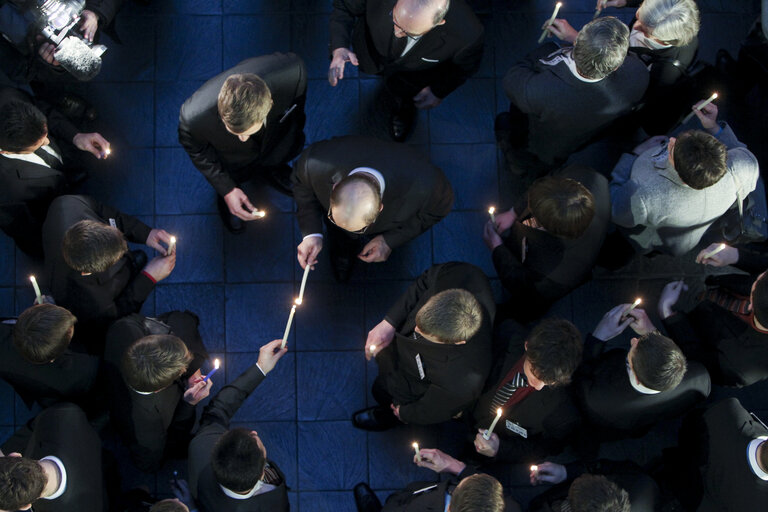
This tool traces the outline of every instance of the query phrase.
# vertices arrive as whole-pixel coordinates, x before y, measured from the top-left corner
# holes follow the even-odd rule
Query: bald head
[[[378,183],[374,177],[367,173],[361,172],[349,175],[336,184],[331,194],[330,200],[331,216],[334,223],[342,229],[352,232],[359,231],[373,223],[383,207],[381,200]]]
[[[441,25],[445,22],[444,18],[449,8],[450,0],[398,0],[393,10],[393,21],[395,25],[394,29],[396,37],[416,36],[420,36],[428,32],[436,26]]]

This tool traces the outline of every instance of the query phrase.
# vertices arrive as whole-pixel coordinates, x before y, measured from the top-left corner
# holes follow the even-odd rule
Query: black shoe
[[[366,483],[358,483],[353,490],[354,497],[358,512],[380,512],[382,509],[382,504],[376,495]]]
[[[223,198],[220,195],[217,200],[217,206],[220,216],[225,227],[231,234],[239,234],[245,232],[245,224],[241,219],[231,214],[227,205]]]
[[[291,168],[287,164],[273,169],[270,173],[268,177],[271,186],[279,192],[290,197],[293,197],[293,184],[290,178],[291,174]]]
[[[410,134],[415,122],[416,114],[416,109],[411,99],[400,99],[401,106],[395,109],[390,118],[389,127],[389,133],[392,139],[397,142],[404,142]]]
[[[74,94],[68,93],[64,93],[59,98],[57,105],[57,109],[64,115],[71,120],[76,122],[89,121],[93,121],[98,117],[97,112],[94,107],[90,105],[82,98]]]
[[[388,430],[397,426],[399,422],[392,412],[380,406],[376,406],[361,410],[354,413],[352,420],[354,426],[359,429],[370,431],[383,431]]]

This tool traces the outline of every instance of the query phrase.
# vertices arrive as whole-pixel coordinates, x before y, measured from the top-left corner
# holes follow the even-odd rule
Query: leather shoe
[[[399,422],[392,412],[380,406],[376,406],[361,410],[354,413],[352,420],[354,426],[360,429],[370,431],[384,431],[395,427]]]
[[[366,483],[358,483],[353,490],[354,497],[358,512],[380,512],[382,509],[382,504],[376,495]]]
[[[293,184],[290,178],[291,174],[291,168],[287,164],[273,169],[269,174],[268,178],[271,186],[279,192],[290,197],[293,197]]]
[[[402,106],[394,111],[390,118],[389,129],[389,133],[392,139],[397,142],[404,142],[410,134],[414,124],[416,116],[416,109],[411,100],[407,99],[400,100]]]
[[[245,224],[241,219],[231,214],[227,205],[223,198],[219,196],[217,200],[217,206],[220,216],[225,227],[231,234],[242,234],[245,230]]]

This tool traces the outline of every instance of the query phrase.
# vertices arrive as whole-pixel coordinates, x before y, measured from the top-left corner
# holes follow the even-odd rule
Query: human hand
[[[474,441],[475,450],[480,454],[489,457],[494,457],[498,452],[500,441],[498,435],[493,432],[488,440],[484,439],[483,434],[485,430],[479,428]]]
[[[378,235],[365,245],[358,256],[359,259],[368,263],[379,262],[385,262],[391,253],[391,249],[387,244],[383,236],[384,235]]]
[[[651,321],[644,309],[636,308],[626,314],[631,320],[630,327],[639,335],[641,336],[657,330]]]
[[[167,248],[163,246],[160,242],[162,242],[167,246],[169,246],[171,241],[171,235],[164,230],[155,228],[151,230],[146,240],[145,245],[154,249],[160,253],[167,256],[168,254]]]
[[[201,372],[199,369],[187,380],[186,389],[183,396],[184,401],[191,405],[197,405],[202,400],[209,396],[213,383],[211,379],[205,381],[202,376]]]
[[[171,481],[171,489],[174,496],[186,506],[190,510],[196,509],[195,504],[186,480],[174,478]]]
[[[714,103],[710,103],[700,110],[695,108],[707,100],[702,100],[695,104],[692,108],[696,116],[700,121],[703,128],[713,135],[720,129],[717,123],[718,109]]]
[[[681,292],[689,289],[682,279],[678,281],[672,281],[665,286],[661,293],[658,304],[659,314],[662,319],[666,319],[673,314],[672,307],[676,304],[679,299]]]
[[[338,84],[338,81],[344,78],[344,73],[345,63],[350,62],[353,66],[358,66],[358,60],[355,53],[346,48],[337,48],[332,53],[332,58],[328,74],[328,79],[331,86],[334,87]]]
[[[313,269],[317,262],[317,258],[323,247],[323,241],[322,237],[316,236],[306,237],[297,247],[297,258],[303,270],[308,263]]]
[[[93,41],[95,34],[98,28],[98,16],[93,12],[89,10],[83,10],[81,15],[80,24],[80,29],[84,36],[89,42]]]
[[[105,159],[107,156],[107,152],[110,148],[110,144],[100,133],[77,133],[73,138],[73,144],[79,149],[91,153],[98,159]]]
[[[426,86],[413,97],[414,105],[419,109],[429,109],[433,108],[437,106],[441,103],[442,99],[434,95],[430,87]]]
[[[143,271],[150,275],[154,280],[155,282],[159,282],[168,277],[174,269],[176,261],[176,251],[171,254],[166,256],[157,256],[148,262]]]
[[[400,416],[400,405],[395,406],[394,404],[390,404],[390,407],[392,411],[396,418],[402,422],[402,420]]]
[[[369,360],[389,345],[394,338],[395,331],[395,327],[390,324],[387,320],[383,320],[369,331],[365,346],[365,352],[366,360]],[[375,346],[373,351],[370,349]]]
[[[484,225],[483,238],[488,248],[492,251],[503,243],[501,236],[497,232],[493,221],[490,220]]]
[[[725,248],[718,252],[718,253],[708,257],[705,256],[718,248],[722,244],[713,243],[699,253],[696,258],[696,262],[701,264],[708,265],[715,267],[720,267],[732,265],[738,262],[739,256],[738,249],[724,244]]]
[[[615,7],[620,8],[626,6],[626,0],[597,0],[596,9],[603,9],[607,7]]]
[[[531,485],[537,485],[540,483],[557,484],[566,480],[567,476],[567,471],[565,466],[550,462],[543,462],[537,466],[537,471],[530,471],[530,479]]]
[[[516,221],[517,217],[516,211],[512,208],[510,210],[495,215],[495,225],[497,233],[501,233],[511,228]]]
[[[631,307],[631,304],[620,304],[607,312],[595,328],[592,333],[594,337],[602,341],[607,341],[622,333],[631,323],[635,318],[630,315],[625,316],[626,311]]]
[[[420,451],[421,460],[418,461],[414,453],[414,463],[420,467],[427,468],[437,473],[446,471],[452,474],[457,475],[461,473],[466,467],[464,463],[443,452],[439,449],[423,448]]]
[[[669,138],[663,135],[658,135],[650,138],[637,146],[633,150],[633,154],[639,155],[650,149],[659,148],[665,144],[668,144]]]
[[[54,55],[56,48],[55,46],[48,42],[43,42],[38,49],[38,53],[41,58],[46,62],[54,66],[60,66],[60,63],[56,60]]]
[[[281,349],[282,339],[276,339],[262,346],[259,351],[259,356],[257,362],[258,365],[265,374],[268,374],[274,368],[277,363],[288,351],[287,347]]]
[[[578,31],[572,27],[567,20],[557,18],[551,24],[546,27],[548,31],[561,40],[571,43],[575,41],[578,35]]]
[[[223,197],[228,207],[231,214],[245,221],[251,221],[256,218],[250,212],[256,209],[251,203],[245,193],[239,188],[235,187]]]

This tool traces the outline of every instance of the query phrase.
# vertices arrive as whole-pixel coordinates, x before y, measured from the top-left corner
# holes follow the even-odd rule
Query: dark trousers
[[[388,375],[396,369],[396,354],[394,346],[391,344],[380,351],[375,358],[379,372],[377,377],[374,382],[372,388],[372,393],[377,402],[383,407],[390,411],[390,406],[393,402],[393,396],[388,392],[386,380]]]

